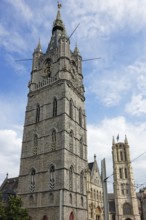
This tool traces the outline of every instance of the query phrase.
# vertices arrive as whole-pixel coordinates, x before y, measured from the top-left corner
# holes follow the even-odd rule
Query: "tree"
[[[24,208],[22,208],[22,201],[20,197],[14,195],[10,195],[8,199],[7,203],[2,202],[2,199],[0,202],[0,220],[2,219],[3,220],[30,220],[30,218],[26,209]]]

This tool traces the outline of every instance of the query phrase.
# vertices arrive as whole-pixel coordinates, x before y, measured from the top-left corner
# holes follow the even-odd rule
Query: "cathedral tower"
[[[130,155],[129,145],[127,140],[126,136],[125,139],[124,143],[122,142],[115,143],[115,141],[113,137],[112,150],[113,162],[113,166],[114,174],[113,172],[114,178],[114,192],[115,198],[116,216],[116,220],[140,220],[140,218],[138,208],[138,204],[137,202],[135,189],[134,182],[133,172],[131,164]]]
[[[22,198],[25,207],[29,209],[29,213],[33,220],[72,220],[87,219],[87,206],[85,169],[87,169],[87,154],[86,131],[86,126],[84,100],[85,102],[82,69],[82,58],[76,46],[73,53],[70,49],[70,41],[66,33],[64,24],[61,18],[60,9],[61,5],[58,3],[58,10],[56,18],[53,24],[51,39],[47,49],[46,54],[42,52],[40,41],[34,51],[31,78],[29,84],[28,102],[26,109],[22,148],[18,189],[18,193]]]

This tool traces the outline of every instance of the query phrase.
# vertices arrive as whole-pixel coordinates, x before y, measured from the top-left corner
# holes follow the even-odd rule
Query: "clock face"
[[[51,59],[49,58],[47,58],[44,62],[42,70],[42,75],[45,77],[51,77]]]

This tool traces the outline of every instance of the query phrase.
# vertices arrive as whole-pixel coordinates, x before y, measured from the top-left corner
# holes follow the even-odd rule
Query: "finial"
[[[77,44],[77,43],[76,41],[75,50],[74,48],[74,53],[75,55],[79,55],[80,54],[79,51]]]
[[[59,11],[62,6],[60,2],[58,0],[58,7]]]
[[[125,134],[125,144],[128,144],[127,136]]]
[[[96,161],[96,154],[94,154],[94,161]]]
[[[6,177],[8,180],[8,173],[6,173]]]
[[[115,145],[115,140],[113,135],[113,138],[112,145]]]
[[[119,140],[119,133],[117,136],[117,143]]]
[[[35,50],[35,52],[41,52],[42,53],[41,43],[40,42],[40,37],[38,43],[38,44]]]

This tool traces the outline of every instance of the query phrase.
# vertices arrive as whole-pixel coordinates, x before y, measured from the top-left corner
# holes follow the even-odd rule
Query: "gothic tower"
[[[135,189],[134,182],[133,172],[131,164],[130,155],[129,145],[127,139],[126,135],[124,143],[122,142],[115,143],[115,141],[113,137],[112,149],[113,163],[113,167],[114,173],[113,171],[114,179],[114,190],[115,200],[116,216],[116,220],[121,220],[125,219],[130,220],[140,220],[140,218],[138,208],[138,204],[137,202]]]
[[[61,5],[59,3],[57,16],[53,24],[51,39],[46,52],[43,54],[40,41],[33,53],[33,60],[31,76],[29,84],[28,102],[26,109],[22,148],[18,189],[18,193],[22,198],[25,207],[29,209],[29,213],[33,220],[72,220],[87,219],[87,208],[86,185],[85,171],[87,168],[87,154],[86,131],[86,126],[84,100],[85,102],[82,69],[82,58],[76,45],[73,53],[70,48],[70,40],[67,36],[64,24],[61,18],[60,9]]]

